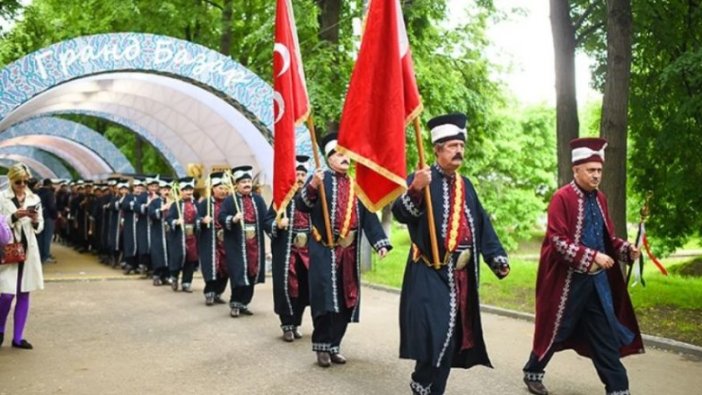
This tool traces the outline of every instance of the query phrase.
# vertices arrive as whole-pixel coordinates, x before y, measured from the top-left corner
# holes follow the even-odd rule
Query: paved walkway
[[[347,365],[323,369],[316,366],[309,339],[311,328],[308,315],[303,326],[304,338],[291,344],[281,342],[277,318],[272,311],[272,295],[270,282],[257,287],[252,308],[256,315],[231,319],[225,305],[206,307],[201,292],[203,284],[197,280],[194,294],[173,293],[168,287],[153,287],[149,281],[123,276],[120,272],[95,263],[93,256],[76,254],[64,248],[55,247],[58,264],[46,266],[46,290],[32,294],[32,306],[26,336],[35,346],[35,350],[27,351],[8,348],[9,338],[0,350],[0,394],[389,394],[407,394],[412,362],[398,359],[397,294],[364,288],[361,323],[350,326],[341,349],[350,361]],[[479,367],[468,370],[453,369],[446,394],[527,394],[521,379],[521,368],[530,349],[532,325],[527,322],[484,313],[484,327],[489,350],[495,369]],[[668,352],[649,350],[646,354],[625,358],[633,394],[696,394],[702,387],[702,363]],[[605,393],[590,362],[570,351],[556,354],[545,381],[553,395],[588,395]],[[11,333],[11,317],[7,329]]]

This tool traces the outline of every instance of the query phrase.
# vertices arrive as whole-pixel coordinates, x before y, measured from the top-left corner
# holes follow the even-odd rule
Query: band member
[[[233,318],[241,315],[253,315],[248,306],[254,295],[254,284],[265,282],[265,258],[263,224],[265,220],[266,210],[265,202],[261,196],[252,192],[252,166],[240,166],[232,169],[235,186],[235,192],[224,200],[218,219],[224,230],[224,241],[227,265],[231,283],[230,314]]]
[[[348,157],[336,151],[337,133],[329,133],[323,140],[322,145],[330,170],[318,170],[311,179],[302,189],[295,203],[302,211],[311,213],[312,231],[312,238],[309,243],[309,253],[310,257],[309,276],[310,301],[313,318],[312,348],[317,354],[318,366],[329,367],[332,363],[343,364],[347,361],[340,351],[340,346],[349,322],[358,322],[360,306],[360,284],[359,255],[361,239],[364,233],[379,256],[384,257],[392,247],[384,232],[376,215],[369,212],[357,198],[354,191],[353,180],[348,174],[350,162]],[[319,188],[325,190],[331,230],[334,239],[328,241]]]
[[[148,204],[159,197],[159,180],[157,176],[146,177],[146,190],[135,196],[136,205],[135,203],[137,218],[137,251],[138,263],[140,272],[148,277],[148,273],[152,271],[150,255],[151,244],[150,223],[150,219],[148,213]]]
[[[159,197],[151,200],[148,206],[148,214],[150,218],[150,258],[152,266],[152,280],[154,286],[159,286],[169,282],[170,276],[168,254],[168,241],[170,237],[168,234],[168,225],[165,219],[170,209],[172,202],[170,198],[171,186],[169,180],[159,179]]]
[[[414,394],[444,394],[451,367],[468,368],[480,364],[491,367],[484,342],[481,324],[478,291],[480,254],[499,279],[509,274],[507,256],[480,201],[470,180],[458,172],[463,162],[466,136],[466,115],[458,113],[436,117],[428,122],[437,163],[432,166],[423,168],[408,177],[408,191],[393,203],[393,214],[400,223],[406,224],[412,243],[405,269],[400,302],[400,357],[417,361],[409,384]],[[433,223],[429,221],[424,193],[427,185],[431,193],[431,206],[435,215]],[[430,237],[430,225],[436,231],[439,262],[434,261]]]
[[[629,390],[627,373],[619,358],[644,351],[641,336],[623,275],[618,262],[632,263],[640,256],[639,249],[614,235],[614,224],[609,216],[606,196],[597,189],[601,181],[606,140],[598,138],[583,138],[571,141],[574,180],[556,191],[548,207],[547,232],[542,246],[536,288],[536,311],[533,349],[524,368],[524,380],[530,393],[541,395],[549,393],[542,382],[546,368],[554,352],[571,348],[582,355],[591,358],[597,372],[608,394],[627,395]]]
[[[133,186],[133,191],[127,195],[122,204],[122,208],[124,219],[124,235],[123,252],[126,263],[124,270],[126,275],[136,271],[138,267],[138,236],[137,225],[139,218],[140,207],[137,201],[137,197],[146,191],[142,179],[134,177],[132,184]]]
[[[113,197],[108,207],[110,213],[109,246],[111,253],[111,259],[112,267],[116,267],[120,265],[121,261],[121,256],[123,249],[123,221],[124,223],[123,214],[121,207],[129,192],[129,184],[127,179],[120,179],[116,185],[118,193]]]
[[[206,306],[210,306],[216,303],[221,304],[227,303],[221,297],[229,281],[224,243],[224,231],[221,224],[216,220],[221,212],[222,204],[230,192],[224,181],[224,172],[210,173],[209,182],[211,189],[210,197],[206,197],[198,205],[199,223],[200,221],[199,245],[201,269],[205,283],[204,293]]]
[[[194,180],[191,176],[179,180],[180,199],[175,202],[170,208],[167,218],[170,230],[170,236],[168,256],[171,276],[170,280],[173,291],[178,291],[179,277],[182,271],[182,292],[192,293],[192,282],[194,270],[198,263],[198,253],[196,231],[195,226],[198,214],[196,203],[193,197]]]
[[[301,211],[296,207],[294,199],[286,206],[285,217],[276,221],[276,212],[273,206],[269,208],[265,227],[271,238],[274,309],[280,320],[283,333],[283,340],[291,342],[302,337],[299,329],[304,311],[309,304],[309,289],[308,282],[309,256],[308,241],[310,237],[311,226],[309,214]],[[297,156],[296,174],[298,187],[302,187],[307,179],[307,169],[305,165],[310,158],[306,156]]]

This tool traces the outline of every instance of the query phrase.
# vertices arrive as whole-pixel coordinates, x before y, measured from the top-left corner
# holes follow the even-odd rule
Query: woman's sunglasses
[[[28,180],[15,180],[14,183],[16,185],[26,185],[28,184]]]

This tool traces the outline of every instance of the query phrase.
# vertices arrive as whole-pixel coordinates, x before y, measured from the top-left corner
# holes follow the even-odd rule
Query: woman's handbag
[[[15,264],[26,261],[26,255],[24,247],[21,242],[14,242],[14,233],[13,235],[13,242],[5,245],[2,251],[2,255],[0,257],[0,265],[9,264]]]

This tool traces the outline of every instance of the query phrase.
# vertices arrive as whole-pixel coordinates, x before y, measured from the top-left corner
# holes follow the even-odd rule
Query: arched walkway
[[[38,136],[53,137],[49,141],[61,146],[72,145],[70,144],[83,146],[91,151],[109,165],[112,171],[116,172],[133,173],[134,169],[122,152],[113,144],[103,136],[95,131],[79,123],[64,119],[53,117],[36,117],[17,124],[0,134],[0,141],[9,140],[19,137],[34,137]]]
[[[140,134],[164,154],[179,174],[192,163],[206,166],[252,164],[264,183],[272,181],[272,135],[273,113],[272,89],[264,81],[236,62],[202,46],[168,37],[146,34],[118,33],[82,37],[55,44],[18,60],[0,72],[3,96],[0,100],[0,131],[38,115],[73,112],[82,113],[107,114],[121,123],[135,125],[134,131]],[[298,140],[298,153],[311,154],[309,137],[302,128]]]
[[[37,171],[42,178],[71,178],[71,173],[62,163],[50,154],[33,147],[21,146],[13,146],[11,147],[4,147],[0,148],[0,159],[6,159],[14,161],[21,161]]]

